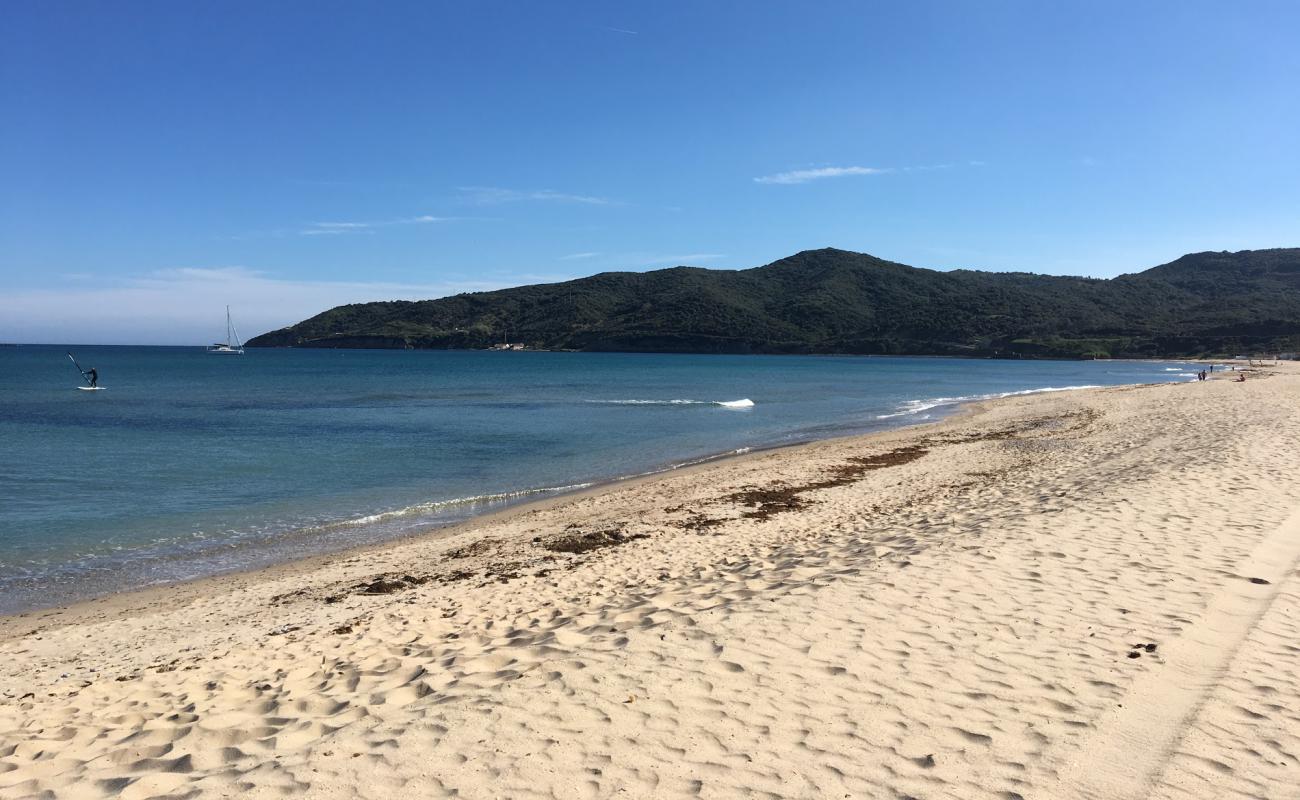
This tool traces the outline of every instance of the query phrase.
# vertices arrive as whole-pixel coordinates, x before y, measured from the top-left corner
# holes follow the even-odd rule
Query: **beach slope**
[[[1300,372],[1285,365],[1240,384],[1226,380],[1034,395],[983,404],[936,425],[760,453],[521,508],[399,544],[4,619],[0,630],[0,797],[689,797],[1086,798],[1300,797]]]

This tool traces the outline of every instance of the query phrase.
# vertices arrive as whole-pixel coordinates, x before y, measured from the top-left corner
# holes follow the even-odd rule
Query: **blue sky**
[[[73,2],[16,0],[6,5],[0,42],[0,341],[199,343],[222,332],[227,301],[247,335],[292,322],[337,303],[447,293],[686,263],[717,268],[751,268],[804,249],[833,246],[936,269],[961,267],[1107,276],[1154,266],[1189,251],[1300,246],[1300,3],[766,2]]]

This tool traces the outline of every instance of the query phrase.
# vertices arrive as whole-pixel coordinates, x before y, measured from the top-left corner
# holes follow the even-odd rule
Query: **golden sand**
[[[1020,397],[984,404],[940,424],[762,453],[512,510],[405,543],[4,619],[0,631],[0,797],[431,797],[1284,798],[1300,795],[1300,371],[1284,366],[1248,380],[1092,390]]]

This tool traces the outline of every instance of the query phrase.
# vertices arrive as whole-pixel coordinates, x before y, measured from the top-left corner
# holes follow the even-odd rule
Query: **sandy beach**
[[[1251,380],[1098,389],[1023,396],[977,405],[942,423],[744,456],[510,510],[402,543],[0,619],[0,797],[434,797],[1271,798],[1300,798],[1300,364],[1253,371]]]

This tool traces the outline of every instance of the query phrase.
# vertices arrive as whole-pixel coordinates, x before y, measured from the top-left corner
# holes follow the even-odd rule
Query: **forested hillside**
[[[1186,356],[1300,349],[1300,249],[1197,253],[1145,271],[1108,280],[966,270],[944,272],[916,268],[841,249],[805,251],[762,267],[736,271],[681,267],[650,272],[611,272],[562,283],[536,285],[422,301],[395,301],[338,306],[298,324],[254,338],[248,346],[387,348],[483,348],[506,340],[534,348],[606,351],[922,354],[1059,357]]]

